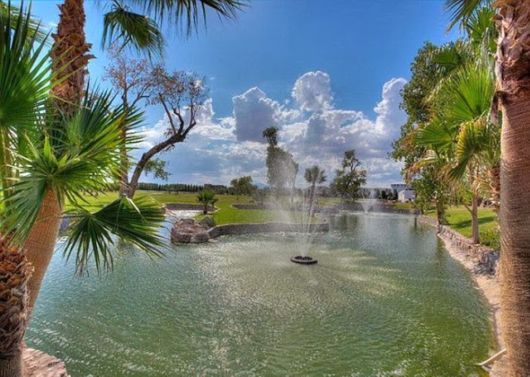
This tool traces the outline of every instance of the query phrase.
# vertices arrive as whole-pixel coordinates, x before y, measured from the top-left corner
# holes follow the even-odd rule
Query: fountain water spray
[[[292,262],[300,264],[316,264],[318,261],[308,256],[312,244],[316,235],[315,227],[313,224],[317,211],[318,195],[316,185],[311,185],[309,189],[303,190],[293,188],[284,191],[282,195],[277,195],[273,198],[274,202],[268,204],[275,209],[275,216],[279,222],[289,224],[297,246],[298,255],[291,258]]]
[[[363,188],[361,192],[362,192],[362,195],[363,199],[359,201],[363,209],[364,213],[368,213],[374,206],[378,201],[377,195],[377,191],[375,189],[369,188]]]

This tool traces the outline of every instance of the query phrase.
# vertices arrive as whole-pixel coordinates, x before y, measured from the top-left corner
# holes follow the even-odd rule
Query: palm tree
[[[21,347],[20,342],[42,281],[55,247],[57,235],[66,201],[73,207],[75,219],[69,229],[69,240],[64,251],[67,257],[75,256],[78,272],[85,272],[92,258],[97,269],[111,268],[115,239],[124,239],[147,253],[160,255],[158,248],[161,244],[157,231],[164,217],[159,206],[151,201],[121,198],[94,212],[85,210],[86,196],[96,195],[109,188],[119,177],[119,152],[122,141],[120,126],[124,121],[133,128],[138,125],[140,114],[112,107],[112,97],[107,93],[97,92],[85,95],[78,110],[70,116],[58,117],[49,105],[49,92],[52,80],[48,55],[44,53],[45,41],[37,42],[36,33],[31,33],[29,12],[24,13],[21,8],[15,26],[10,18],[0,17],[0,86],[0,133],[2,137],[0,175],[2,202],[0,209],[0,232],[10,237],[3,238],[0,249],[5,250],[8,243],[10,251],[0,254],[0,279],[9,279],[8,284],[0,281],[0,334],[10,339],[2,339],[0,350],[0,376],[18,377],[20,373],[20,355],[15,350]],[[34,271],[28,282],[28,274],[12,277],[12,253],[20,254],[19,262],[22,269],[25,254]],[[17,297],[8,296],[15,293],[11,284],[18,285]],[[24,305],[24,315],[20,315],[21,305]]]
[[[498,132],[499,127],[489,121],[490,106],[494,91],[494,82],[492,72],[487,64],[479,63],[457,69],[450,77],[442,81],[434,96],[436,113],[432,122],[420,130],[417,140],[422,144],[444,154],[447,159],[446,169],[440,169],[440,174],[444,174],[456,185],[465,177],[467,181],[467,189],[471,194],[471,206],[466,206],[472,217],[472,238],[474,243],[480,243],[478,216],[478,208],[480,196],[480,184],[481,172],[498,166],[499,156]]]
[[[198,193],[197,198],[198,202],[202,204],[203,204],[203,214],[206,215],[208,214],[209,205],[213,207],[218,200],[215,196],[215,192],[208,190],[202,190],[202,191]]]
[[[498,105],[502,115],[501,148],[501,203],[500,212],[501,234],[501,252],[500,269],[502,324],[508,359],[510,377],[526,377],[530,375],[530,295],[530,234],[528,227],[530,216],[530,176],[529,172],[530,150],[530,88],[528,74],[530,69],[530,4],[527,0],[500,0],[493,2],[496,9],[496,22],[500,37],[497,44],[496,74],[497,84],[493,112],[496,113]],[[478,0],[447,0],[447,5],[453,13],[453,24],[464,21],[474,14],[481,5],[488,5],[490,1]]]
[[[320,169],[320,167],[315,164],[313,167],[307,168],[305,172],[304,177],[309,184],[310,182],[309,201],[309,206],[308,213],[310,220],[314,214],[314,204],[316,188],[316,185],[324,183],[326,181],[325,170]]]
[[[164,21],[177,22],[184,21],[188,32],[198,25],[201,14],[206,20],[207,8],[224,17],[233,17],[242,4],[241,0],[108,0],[112,7],[104,16],[103,44],[108,45],[120,40],[123,46],[129,45],[141,50],[145,50],[150,54],[159,52],[163,44],[163,40],[160,28]],[[84,0],[64,0],[63,4],[59,6],[60,16],[57,31],[53,36],[54,40],[51,55],[54,70],[58,77],[65,78],[53,87],[53,94],[57,98],[56,105],[62,113],[71,114],[79,103],[83,95],[84,83],[88,62],[93,56],[89,54],[91,45],[86,42],[85,31],[85,17]]]
[[[9,245],[9,241],[4,238],[0,237],[0,377],[16,377],[22,375],[22,340],[24,335],[27,322],[27,282],[30,275],[31,269],[27,262],[23,250]]]

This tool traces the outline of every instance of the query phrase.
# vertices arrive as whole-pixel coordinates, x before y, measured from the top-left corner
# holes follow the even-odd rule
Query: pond
[[[117,259],[114,272],[103,276],[74,277],[72,265],[65,264],[60,253],[56,253],[43,287],[26,340],[29,345],[64,359],[72,376],[327,376],[428,376],[447,377],[480,375],[474,364],[486,358],[494,341],[487,306],[466,271],[448,255],[432,229],[416,224],[414,217],[383,214],[351,214],[332,218],[332,232],[316,238],[309,254],[320,261],[311,267],[290,263],[289,258],[297,253],[296,238],[288,234],[277,234],[221,237],[216,243],[174,247],[165,259],[154,261],[141,255],[125,253]]]

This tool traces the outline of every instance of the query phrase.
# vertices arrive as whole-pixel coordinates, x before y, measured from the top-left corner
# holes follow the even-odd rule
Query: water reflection
[[[492,339],[487,310],[463,269],[446,255],[431,229],[415,224],[413,217],[371,214],[344,215],[331,218],[332,231],[316,238],[309,253],[320,261],[316,266],[298,266],[288,260],[297,249],[297,238],[286,234],[225,237],[214,244],[178,248],[165,259],[157,262],[129,253],[118,258],[115,271],[107,277],[73,278],[73,270],[56,255],[44,285],[27,338],[28,343],[65,359],[73,376],[363,376],[470,376],[479,373],[473,364],[486,356]]]

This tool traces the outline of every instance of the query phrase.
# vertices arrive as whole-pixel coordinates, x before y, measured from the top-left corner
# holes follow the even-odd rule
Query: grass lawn
[[[217,195],[218,200],[216,204],[218,211],[213,214],[214,219],[217,224],[240,223],[260,223],[274,220],[274,215],[273,211],[267,210],[241,210],[233,207],[232,204],[239,203],[243,204],[251,202],[251,198],[247,196],[223,195]],[[148,195],[162,204],[171,203],[194,204],[200,204],[197,200],[197,193],[180,192],[176,193],[171,193],[159,191],[138,191],[136,195],[139,197]],[[86,208],[90,210],[96,210],[108,203],[117,198],[117,192],[109,192],[100,195],[96,198],[91,197],[87,199],[89,203]],[[67,205],[67,209],[71,209],[71,206]]]
[[[399,209],[404,209],[408,210],[413,209],[415,208],[413,203],[409,202],[403,202],[405,203],[400,202],[396,202],[392,204],[394,208]]]
[[[487,208],[479,208],[479,226],[481,243],[492,248],[499,248],[500,243],[499,238],[497,216],[493,209]],[[472,234],[471,223],[471,216],[468,210],[462,206],[458,206],[456,207],[451,207],[446,210],[446,216],[449,226],[463,235],[470,238]],[[427,212],[427,216],[436,217],[435,210]]]

